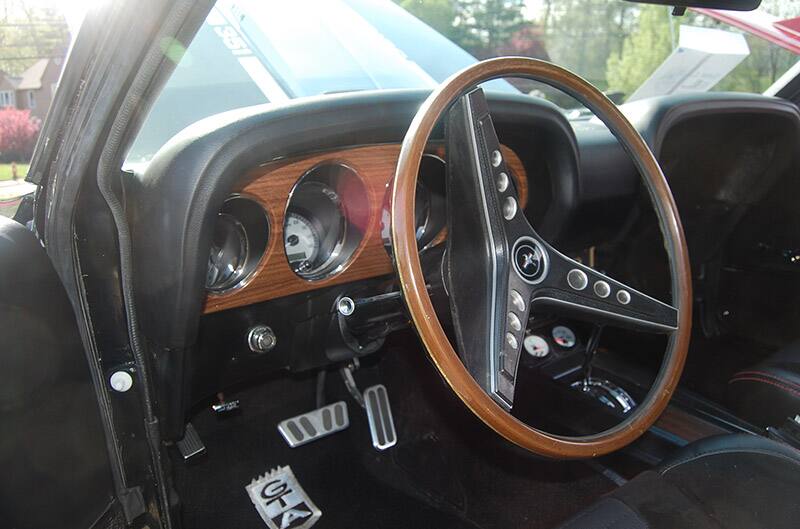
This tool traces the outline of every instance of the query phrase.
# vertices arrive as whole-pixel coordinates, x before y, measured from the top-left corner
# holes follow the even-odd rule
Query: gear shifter
[[[600,337],[603,329],[603,325],[595,325],[586,346],[582,368],[582,378],[572,383],[572,387],[597,400],[603,404],[624,414],[629,413],[636,405],[634,399],[622,388],[610,381],[592,376],[592,369]]]
[[[587,391],[590,384],[592,369],[592,365],[595,357],[599,339],[603,329],[603,325],[595,325],[593,328],[584,353],[584,362],[582,366],[583,380],[583,391]]]

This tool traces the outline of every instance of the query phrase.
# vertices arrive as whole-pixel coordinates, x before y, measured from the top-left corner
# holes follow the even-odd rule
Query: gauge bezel
[[[424,193],[430,204],[429,210],[422,224],[415,227],[418,234],[422,230],[421,235],[417,235],[417,243],[420,253],[441,243],[446,221],[446,193],[447,163],[441,156],[431,153],[426,153],[422,156],[417,184],[417,193]],[[391,241],[389,235],[389,211],[391,199],[391,185],[387,183],[382,206],[380,222],[380,232],[384,247],[388,254],[392,256]],[[427,160],[432,160],[441,165],[441,182],[432,181],[434,176],[422,166]],[[415,218],[417,212],[415,206]]]
[[[283,256],[292,272],[304,281],[315,282],[325,280],[342,272],[352,261],[362,247],[373,221],[370,194],[361,176],[355,168],[338,160],[333,159],[319,162],[306,171],[297,180],[290,191],[284,210],[281,242]],[[300,273],[289,261],[285,243],[285,232],[287,219],[293,213],[302,217],[310,223],[320,223],[324,226],[331,226],[317,218],[313,204],[297,203],[298,200],[305,199],[301,194],[306,187],[318,186],[321,191],[318,195],[309,198],[324,201],[315,205],[323,204],[326,198],[336,209],[338,234],[332,247],[327,251],[323,261],[307,273]],[[354,186],[348,189],[358,194],[355,200],[349,196],[343,198],[337,188],[342,179],[349,179]],[[357,211],[362,208],[363,226],[357,226],[349,220],[349,212]],[[320,233],[320,239],[327,239]],[[331,192],[335,199],[325,191]]]
[[[430,153],[425,153],[421,159],[417,185],[427,197],[429,202],[429,209],[422,226],[418,226],[417,230],[422,229],[422,234],[417,237],[418,248],[422,251],[436,244],[446,224],[446,210],[447,162],[440,156]],[[425,170],[424,164],[426,160],[430,160],[441,165],[436,171],[441,171],[441,181],[434,181],[435,176],[431,170]]]
[[[241,193],[233,193],[225,200],[222,207],[215,218],[215,223],[222,214],[231,218],[242,228],[245,240],[245,256],[235,274],[235,281],[228,281],[223,286],[217,287],[205,286],[205,290],[211,295],[221,296],[243,288],[256,276],[269,247],[272,232],[269,214],[259,200],[254,197]],[[240,210],[242,204],[246,204],[247,211]]]

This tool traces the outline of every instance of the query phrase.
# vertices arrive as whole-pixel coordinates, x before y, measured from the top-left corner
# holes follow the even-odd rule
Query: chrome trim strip
[[[496,311],[497,289],[497,258],[495,248],[495,242],[492,230],[490,218],[477,141],[477,132],[470,99],[470,94],[466,94],[464,98],[466,111],[469,122],[469,133],[475,162],[478,173],[484,217],[491,246],[492,268],[491,313],[491,321],[489,339],[491,345],[489,353],[490,382],[490,394],[495,400],[509,410],[511,406],[497,392],[498,387],[497,380],[497,354],[499,354],[500,348],[497,342],[494,321]]]

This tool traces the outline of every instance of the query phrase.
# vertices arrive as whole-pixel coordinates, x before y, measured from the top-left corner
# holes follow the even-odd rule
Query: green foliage
[[[395,0],[399,5],[467,51],[479,58],[494,56],[494,51],[509,41],[514,34],[526,24],[523,13],[525,0]]]
[[[674,28],[674,33],[670,26],[669,13],[664,6],[648,5],[642,7],[638,17],[638,23],[630,35],[624,39],[621,55],[613,54],[608,58],[606,76],[609,90],[620,91],[629,95],[647,79],[666,58],[671,52],[673,48],[673,34],[677,34],[678,28]]]
[[[453,0],[396,0],[396,3],[410,13],[430,26],[438,32],[457,44],[462,38],[463,31],[455,26],[458,11]]]
[[[671,17],[669,7],[633,3],[617,0],[539,0],[536,20],[525,19],[525,0],[394,0],[400,5],[476,57],[485,58],[506,54],[521,54],[550,60],[576,72],[603,90],[629,95],[648,78],[672,51],[677,42],[681,25],[694,25],[739,31],[712,19],[690,12],[682,17]],[[751,54],[713,89],[720,90],[762,92],[798,60],[798,56],[760,39],[746,35]],[[763,8],[781,18],[800,16],[800,0],[763,0]],[[532,87],[554,101],[570,106],[574,105],[545,86]],[[516,84],[527,92],[532,86]]]
[[[747,41],[750,48],[750,55],[714,87],[714,91],[734,91],[760,93],[764,91],[770,86],[787,70],[798,60],[797,56],[788,51],[769,44],[761,39],[750,36],[746,36]]]
[[[507,42],[526,23],[522,13],[525,5],[524,0],[456,0],[457,15],[456,24],[462,31],[462,39],[460,44],[478,58],[485,58],[493,56],[495,50]]]
[[[606,88],[606,62],[609,55],[621,53],[624,38],[630,33],[632,14],[636,12],[637,7],[629,2],[601,0],[545,0],[541,19],[537,21],[542,27],[545,35],[547,51],[552,61],[578,73],[600,88]]]

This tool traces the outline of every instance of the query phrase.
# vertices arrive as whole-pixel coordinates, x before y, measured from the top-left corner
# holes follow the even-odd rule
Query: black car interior
[[[649,149],[634,153],[603,119],[569,119],[556,105],[534,96],[459,89],[420,149],[409,225],[423,282],[410,286],[398,265],[399,180],[414,130],[437,91],[403,90],[351,92],[243,108],[208,117],[175,135],[142,170],[112,170],[110,180],[83,183],[69,227],[76,275],[60,276],[50,263],[52,251],[28,228],[58,201],[40,190],[35,213],[22,209],[15,220],[0,218],[0,267],[20,273],[0,276],[0,412],[10,427],[0,435],[0,468],[19,483],[0,477],[0,517],[15,527],[47,527],[55,517],[72,520],[63,527],[263,528],[267,523],[244,488],[286,465],[319,509],[319,527],[390,527],[619,529],[795,527],[800,516],[800,281],[800,177],[800,108],[789,99],[737,93],[687,93],[654,97],[619,107]],[[424,332],[410,293],[420,288],[434,310],[420,317],[438,321],[466,371],[491,405],[465,396]],[[676,206],[675,234],[685,235],[691,289],[675,289],[676,249],[664,231],[667,197],[657,197],[640,160],[652,151]],[[549,450],[534,450],[497,424],[521,424],[556,441]],[[570,297],[536,304],[532,293],[549,272]],[[574,452],[558,446],[596,440],[621,425],[627,442]],[[53,479],[64,494],[50,511],[36,491],[43,479]],[[666,404],[645,428],[634,421],[655,397]],[[508,297],[486,299],[502,267]],[[664,382],[663,366],[674,361],[681,376],[674,387]],[[512,231],[520,229],[505,247],[491,236]],[[672,357],[685,330],[687,354]],[[72,485],[75,467],[87,488]],[[62,285],[80,284],[76,298]],[[156,479],[153,490],[136,484]],[[690,292],[688,309],[678,302]],[[485,316],[500,314],[502,326]]]
[[[220,116],[200,131],[188,130],[159,153],[146,172],[129,180],[126,195],[133,226],[137,281],[143,333],[163,363],[158,370],[164,401],[175,404],[162,419],[177,440],[182,433],[186,409],[199,411],[193,423],[209,449],[207,468],[175,462],[178,489],[187,505],[207,504],[214,491],[204,486],[215,472],[232,473],[246,481],[248,453],[261,462],[265,456],[258,445],[281,417],[299,413],[315,402],[315,370],[329,371],[324,404],[342,394],[329,333],[337,299],[365,299],[394,291],[390,279],[380,277],[323,288],[204,315],[206,254],[217,213],[248,169],[270,160],[357,145],[399,142],[423,94],[409,93],[344,95],[272,109],[257,107]],[[766,426],[777,430],[794,413],[796,389],[790,320],[795,321],[792,250],[797,231],[791,192],[798,164],[798,109],[788,101],[759,97],[705,94],[662,97],[636,107],[634,123],[655,152],[672,188],[686,229],[695,287],[695,327],[684,380],[662,420],[629,449],[615,472],[629,477],[690,442],[725,433],[763,433]],[[635,169],[607,128],[590,120],[570,127],[556,110],[535,100],[489,94],[489,103],[500,141],[518,154],[527,172],[530,197],[525,216],[554,243],[638,289],[669,300],[667,272],[653,214],[647,210]],[[570,389],[580,378],[592,327],[578,320],[536,314],[528,330],[544,336],[553,352],[543,359],[524,354],[519,377],[531,379],[514,409],[515,415],[560,433],[592,433],[624,418],[623,410]],[[609,328],[601,336],[593,369],[637,400],[643,398],[656,372],[664,344],[660,337]],[[449,450],[428,421],[415,416],[446,398],[444,388],[423,390],[417,396],[389,383],[392,403],[423,400],[406,413],[395,409],[399,443],[433,458],[427,470],[443,474],[482,452],[469,441],[460,450]],[[457,518],[481,519],[465,498],[478,502],[477,490],[459,490],[451,497],[421,464],[373,455],[363,472],[370,476],[389,476],[371,465],[396,467],[392,472],[411,472],[402,490],[411,498],[433,495],[432,504],[456,507]],[[383,363],[425,361],[412,336],[379,318],[360,330],[384,345],[367,355],[351,354],[364,365],[355,375],[357,381],[385,372]],[[278,340],[268,354],[253,353],[246,338],[250,329],[263,322],[273,330]],[[532,526],[551,526],[577,509],[556,501]],[[229,515],[200,509],[184,511],[191,526],[216,525]],[[229,420],[208,406],[240,401],[242,408]],[[561,325],[575,332],[569,348],[556,342],[551,330]],[[441,420],[451,428],[464,427],[467,413],[456,411]],[[216,461],[213,454],[229,451],[225,444],[238,435],[235,465],[227,455]],[[510,493],[517,478],[512,468],[495,486]],[[507,522],[518,525],[529,518],[523,501]],[[514,460],[504,449],[485,464],[507,466]],[[588,496],[607,492],[608,484],[587,479]],[[384,319],[402,310],[389,300],[382,307]],[[600,507],[602,516],[618,516],[610,499]],[[270,450],[293,455],[276,435]],[[665,488],[670,481],[654,469],[652,480]],[[544,482],[541,493],[557,494],[558,484]],[[340,512],[342,523],[355,523],[355,512]],[[150,258],[154,255],[174,255],[177,247],[181,255],[165,262]],[[335,465],[321,474],[337,476],[343,470]],[[432,481],[418,489],[413,483],[418,476]],[[563,472],[582,474],[571,462]],[[237,500],[243,510],[251,509],[246,498]],[[257,428],[250,436],[236,429]],[[281,387],[279,399],[268,388]],[[398,499],[394,509],[409,508]],[[292,398],[292,406],[276,405]]]

